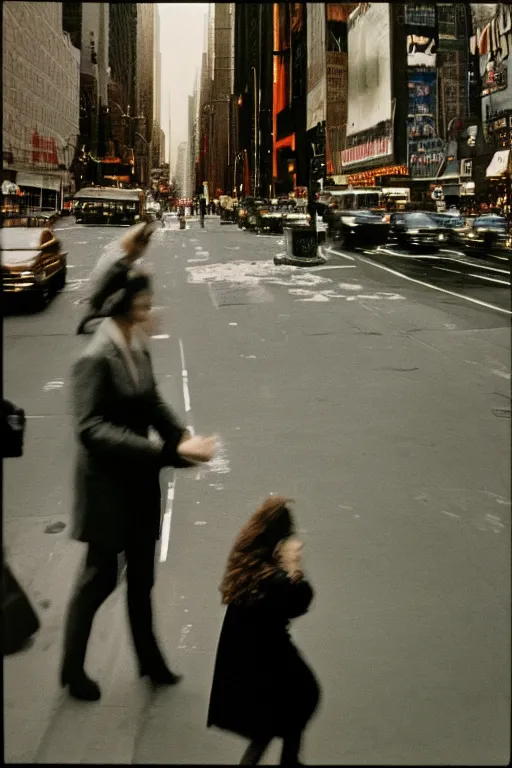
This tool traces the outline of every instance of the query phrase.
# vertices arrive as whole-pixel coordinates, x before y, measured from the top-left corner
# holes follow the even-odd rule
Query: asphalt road
[[[439,254],[439,260],[384,253],[350,253],[327,249],[328,265],[305,270],[273,266],[273,256],[284,250],[283,238],[246,233],[211,218],[203,231],[194,220],[186,231],[157,230],[147,256],[154,272],[156,313],[160,323],[152,341],[155,369],[163,393],[195,432],[219,434],[221,453],[208,469],[162,473],[164,499],[174,481],[174,502],[167,501],[155,592],[158,631],[172,667],[185,675],[179,687],[153,695],[137,677],[125,614],[123,589],[116,590],[97,616],[87,663],[88,673],[102,684],[103,698],[95,705],[70,701],[57,686],[64,611],[83,547],[67,537],[74,446],[69,405],[69,368],[83,340],[74,336],[91,270],[101,253],[114,247],[120,230],[82,227],[69,220],[60,224],[70,266],[68,287],[40,314],[14,314],[4,320],[4,394],[24,406],[29,416],[25,457],[4,463],[4,539],[10,563],[38,607],[43,626],[30,650],[4,660],[5,762],[86,763],[237,763],[245,744],[239,738],[205,728],[214,656],[223,613],[218,589],[229,548],[241,524],[270,491],[295,497],[298,526],[305,544],[305,567],[317,592],[310,614],[294,622],[293,635],[321,681],[324,699],[306,738],[304,761],[312,764],[443,765],[508,765],[510,742],[510,322],[509,287],[480,278],[503,274],[509,264],[465,265],[457,254]],[[275,765],[279,753],[275,743],[263,762]]]

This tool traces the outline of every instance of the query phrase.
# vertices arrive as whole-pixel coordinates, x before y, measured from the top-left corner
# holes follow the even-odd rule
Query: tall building
[[[212,96],[210,107],[212,115],[211,174],[212,193],[216,198],[221,194],[231,193],[232,188],[231,169],[230,122],[230,108],[233,79],[233,58],[232,39],[234,4],[226,3],[215,3],[214,12],[214,50]]]
[[[109,3],[87,3],[66,2],[62,4],[62,22],[64,28],[80,51],[80,145],[82,149],[79,162],[75,167],[75,181],[77,185],[84,185],[92,182],[101,183],[104,171],[101,161],[112,154],[112,130],[109,111],[109,32],[110,22]]]
[[[143,185],[149,186],[150,174],[150,159],[155,115],[154,110],[155,105],[154,84],[155,54],[155,19],[156,3],[137,3],[137,66],[136,93],[137,115],[143,115],[145,119],[139,122],[135,135],[135,148],[136,166],[140,171],[140,180]]]
[[[62,203],[62,194],[70,194],[73,190],[73,179],[70,171],[78,144],[79,131],[80,51],[64,29],[61,4],[52,2],[9,2],[3,4],[3,179],[17,185],[21,194],[3,199],[3,211],[21,208],[59,208]]]
[[[212,91],[212,80],[210,75],[209,64],[208,51],[206,48],[202,54],[199,97],[199,111],[198,115],[199,131],[199,192],[202,192],[206,183],[208,190],[211,190],[211,153],[210,149],[212,142],[212,122],[213,116],[211,103]],[[208,46],[208,18],[206,15],[205,20],[205,45]]]
[[[276,49],[273,45],[272,22],[274,5],[266,3],[235,4],[234,55],[234,98],[232,104],[232,124],[236,132],[236,150],[233,165],[233,179],[238,195],[259,194],[270,195],[272,183],[272,153],[273,53]]]
[[[385,179],[389,181],[408,175],[407,158],[407,116],[409,112],[407,69],[407,37],[405,31],[405,4],[377,3],[360,3],[349,16],[347,40],[348,50],[348,92],[346,145],[342,152],[342,170],[348,184],[356,186],[372,186]]]
[[[136,116],[135,107],[136,107],[135,94],[137,66],[137,5],[133,3],[111,3],[109,15],[109,65],[110,69],[109,88],[109,109],[115,155],[127,163],[133,163],[134,122],[131,118]]]
[[[181,142],[178,147],[176,164],[175,177],[178,189],[181,197],[188,197],[187,166],[187,160],[188,146],[187,142]]]
[[[478,77],[482,142],[476,141],[476,156],[473,161],[473,178],[480,201],[497,205],[509,215],[512,211],[512,193],[511,189],[512,161],[512,14],[509,4],[500,3],[487,6],[483,8],[479,5],[472,5],[473,23],[473,35],[471,39],[471,50],[476,55],[478,70]],[[466,142],[472,140],[469,136]]]
[[[188,96],[188,145],[189,149],[188,156],[187,183],[187,196],[193,197],[197,194],[198,181],[197,177],[198,171],[198,152],[199,148],[198,139],[198,92],[196,83],[193,94]]]
[[[306,133],[307,127],[308,86],[307,31],[309,5],[301,3],[278,3],[273,5],[273,18],[272,22],[274,59],[273,94],[273,144],[272,148],[273,168],[272,186],[276,194],[289,193],[297,187],[307,187],[310,175],[311,154]],[[312,82],[310,91],[316,86]],[[322,60],[325,64],[325,55]]]

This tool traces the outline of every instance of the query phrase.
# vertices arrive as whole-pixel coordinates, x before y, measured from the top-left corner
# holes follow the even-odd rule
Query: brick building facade
[[[63,30],[62,3],[52,2],[18,2],[8,1],[3,4],[3,178],[16,183],[24,194],[18,201],[25,208],[55,208],[62,204],[61,196],[72,192],[72,177],[69,171],[74,158],[79,132],[80,53]]]

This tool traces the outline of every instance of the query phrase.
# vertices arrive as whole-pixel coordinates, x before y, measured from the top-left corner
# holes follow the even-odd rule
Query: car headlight
[[[439,234],[438,238],[441,242],[442,241],[445,239],[445,235],[443,234]]]
[[[409,232],[409,234],[419,234],[419,230],[415,229],[410,229]]]
[[[350,216],[348,217],[343,217],[342,220],[343,223],[349,226],[355,226],[356,224],[356,217]]]
[[[474,238],[475,236],[475,234],[471,232],[472,233],[468,233],[468,237],[470,238]]]

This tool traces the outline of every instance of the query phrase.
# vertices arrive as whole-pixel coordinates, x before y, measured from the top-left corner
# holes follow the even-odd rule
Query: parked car
[[[239,228],[244,228],[249,210],[254,204],[254,198],[252,197],[242,198],[237,208],[237,223]]]
[[[63,252],[60,243],[49,228],[40,228],[29,219],[30,226],[12,226],[1,229],[1,250],[2,284],[4,295],[4,300],[26,298],[35,309],[43,309],[54,294],[65,286],[67,269],[67,253]]]
[[[257,213],[258,218],[257,227],[260,232],[283,233],[283,210],[277,199],[272,199],[269,203],[268,207],[261,207]]]
[[[243,226],[247,230],[257,231],[262,213],[269,211],[269,202],[263,199],[257,198],[247,204],[246,213]]]
[[[511,256],[512,252],[512,235],[510,227],[505,218],[495,214],[488,214],[476,218],[469,227],[459,234],[458,239],[458,244],[469,252],[479,255],[498,255]]]
[[[292,199],[283,203],[283,226],[306,227],[310,225],[311,218],[307,210],[307,200],[301,199]]]
[[[420,211],[408,212],[391,213],[389,237],[399,245],[410,249],[424,248],[436,251],[448,242],[448,229],[442,225],[436,220],[439,214]]]
[[[341,241],[342,245],[348,248],[355,247],[368,247],[385,244],[387,242],[390,226],[388,218],[381,213],[368,210],[355,210],[349,211],[331,210],[327,218],[328,228],[328,234],[332,239]]]

